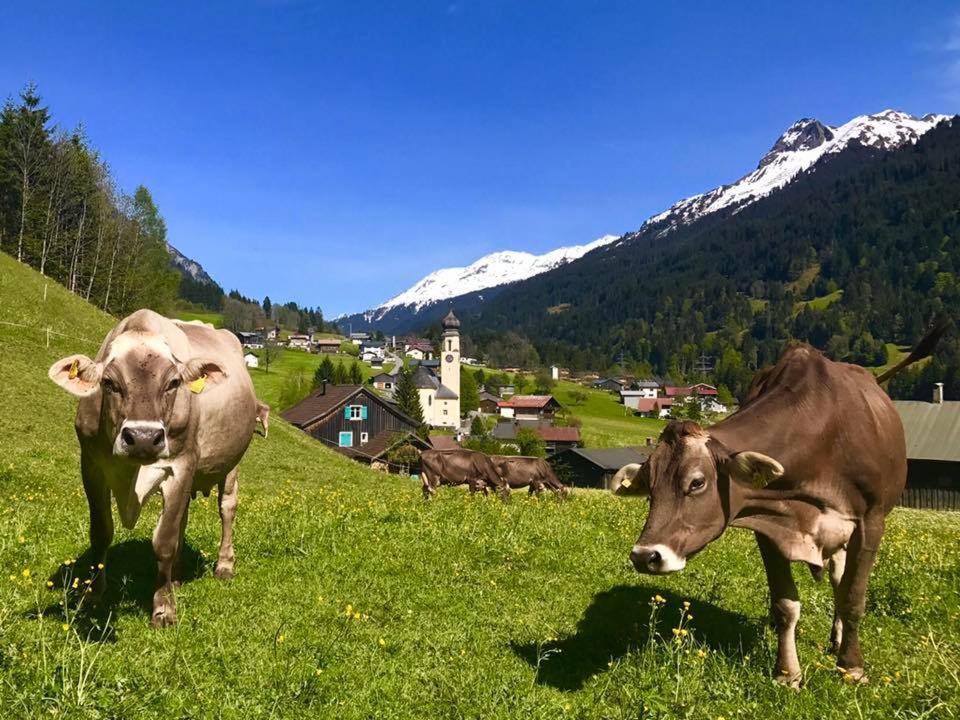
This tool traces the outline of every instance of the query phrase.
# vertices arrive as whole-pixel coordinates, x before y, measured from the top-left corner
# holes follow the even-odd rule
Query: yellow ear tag
[[[79,363],[76,358],[72,363],[70,367],[69,374],[69,379],[73,380],[78,377],[79,369]]]
[[[628,488],[632,485],[630,480],[625,478],[621,483],[621,487]]]
[[[198,394],[202,392],[205,386],[206,380],[206,375],[203,375],[198,378],[189,384],[189,387],[192,393]]]

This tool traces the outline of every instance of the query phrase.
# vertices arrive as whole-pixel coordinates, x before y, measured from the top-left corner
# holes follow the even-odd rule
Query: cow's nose
[[[154,424],[142,425],[127,423],[121,431],[121,441],[126,452],[129,456],[137,458],[156,458],[165,447],[165,434],[163,428]]]
[[[683,569],[686,563],[685,559],[680,557],[671,549],[664,545],[655,545],[649,546],[635,545],[630,554],[631,561],[638,572],[653,574],[667,574]]]

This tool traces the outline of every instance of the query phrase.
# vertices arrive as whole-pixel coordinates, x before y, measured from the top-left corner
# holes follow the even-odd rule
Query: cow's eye
[[[181,380],[178,378],[173,378],[167,385],[164,392],[172,392],[178,389],[181,384]]]
[[[102,381],[102,385],[105,391],[112,393],[116,393],[120,391],[118,387],[111,379],[105,377]]]
[[[706,483],[705,479],[702,477],[696,477],[692,479],[688,488],[688,494],[697,492],[705,487]]]

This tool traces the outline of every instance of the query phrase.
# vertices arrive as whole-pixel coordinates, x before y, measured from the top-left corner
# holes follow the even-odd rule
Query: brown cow
[[[528,487],[530,495],[542,493],[546,488],[559,495],[566,496],[567,491],[548,462],[541,458],[535,457],[494,455],[491,459],[499,474],[503,478],[509,489],[517,489]]]
[[[834,591],[835,613],[831,639],[839,667],[857,681],[865,675],[858,634],[868,580],[884,530],[885,518],[900,496],[906,479],[905,441],[901,420],[880,384],[903,367],[928,355],[945,327],[940,323],[901,364],[878,378],[862,367],[831,361],[809,345],[790,347],[774,367],[758,376],[740,410],[707,430],[692,422],[672,422],[663,432],[658,446],[646,464],[627,466],[616,474],[614,488],[618,494],[650,494],[649,517],[629,557],[639,572],[661,574],[682,570],[688,560],[731,526],[754,530],[765,567],[779,646],[775,672],[777,680],[797,687],[802,676],[794,640],[800,605],[790,566],[791,561],[804,561],[818,578],[826,565]]]
[[[503,480],[498,473],[489,456],[483,453],[466,449],[453,449],[451,450],[426,450],[421,452],[422,478],[422,489],[425,499],[429,499],[440,485],[468,485],[471,493],[479,491],[486,493],[489,487],[493,487],[502,495],[509,492]]]
[[[159,569],[152,610],[152,625],[165,626],[176,622],[174,589],[191,495],[218,488],[222,535],[215,576],[224,579],[234,576],[232,525],[237,505],[238,465],[252,438],[259,408],[238,341],[232,333],[203,324],[170,320],[148,310],[141,310],[120,321],[104,340],[95,359],[76,354],[55,362],[49,370],[50,379],[80,399],[75,424],[81,450],[82,477],[90,512],[91,550],[94,562],[103,563],[114,532],[110,503],[112,493],[124,527],[134,528],[147,497],[160,491],[164,504],[152,541]],[[92,592],[100,595],[106,586],[102,571],[96,577]]]

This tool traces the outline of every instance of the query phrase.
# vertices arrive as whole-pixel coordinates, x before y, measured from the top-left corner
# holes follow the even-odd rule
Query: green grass
[[[618,447],[644,444],[646,438],[657,438],[665,424],[663,420],[637,417],[618,402],[617,396],[606,391],[583,387],[570,381],[559,381],[553,392],[558,401],[574,415],[582,420],[581,436],[586,447]],[[569,393],[581,390],[588,397],[583,404],[574,404]]]
[[[796,303],[794,309],[794,315],[800,312],[804,307],[808,307],[813,310],[820,311],[824,310],[832,304],[839,301],[843,295],[843,289],[839,289],[829,294]]]
[[[508,505],[449,489],[425,504],[414,481],[368,472],[277,420],[268,440],[256,437],[241,467],[236,534],[237,578],[225,584],[212,577],[219,528],[215,499],[197,499],[187,529],[184,584],[177,591],[180,625],[162,631],[149,628],[154,565],[149,540],[160,502],[154,497],[135,531],[118,530],[107,564],[109,590],[101,613],[64,611],[44,580],[85,550],[87,517],[78,472],[78,451],[72,428],[75,401],[46,380],[47,365],[73,351],[91,352],[113,321],[56,287],[42,303],[42,279],[0,253],[0,320],[59,330],[86,341],[53,336],[47,349],[45,332],[0,325],[4,401],[0,409],[0,716],[7,718],[475,718],[541,720],[561,718],[949,718],[958,715],[960,638],[960,516],[901,510],[893,512],[872,582],[862,636],[872,682],[859,688],[843,683],[823,651],[831,616],[830,587],[796,568],[804,606],[799,646],[808,684],[799,692],[782,689],[769,679],[776,644],[768,626],[762,566],[749,533],[732,530],[693,560],[683,573],[666,578],[639,577],[627,568],[626,554],[644,520],[646,504],[591,491],[576,492],[567,503],[516,494]],[[678,645],[671,634],[684,599],[691,600],[690,635]],[[650,598],[658,592],[667,602],[651,620]]]
[[[186,310],[176,310],[172,316],[185,321],[196,320],[211,324],[215,327],[219,328],[223,327],[224,319],[222,313]]]

